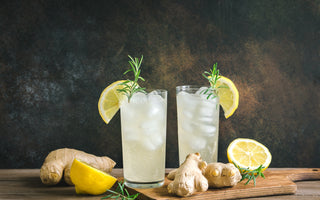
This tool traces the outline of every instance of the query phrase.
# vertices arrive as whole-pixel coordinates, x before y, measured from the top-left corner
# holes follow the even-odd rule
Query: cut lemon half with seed
[[[242,138],[238,138],[231,142],[227,150],[227,156],[230,163],[234,162],[237,165],[242,168],[249,168],[249,170],[253,170],[258,168],[261,165],[265,168],[261,171],[264,171],[270,165],[272,157],[267,147],[266,147],[262,144],[254,140],[250,139]]]
[[[124,80],[120,80],[113,83],[104,89],[101,95],[98,103],[98,107],[100,115],[107,125],[109,122],[117,112],[119,109],[121,101],[125,99],[126,97],[123,93],[119,93],[117,90],[126,87],[123,85],[119,85],[124,82]]]
[[[116,178],[104,172],[90,166],[76,159],[74,159],[70,171],[70,176],[71,180],[75,186],[76,193],[79,194],[85,194],[98,195],[102,194],[108,190],[114,185],[117,180]]]
[[[238,107],[239,101],[239,94],[237,89],[234,83],[229,79],[223,76],[220,76],[220,77],[217,81],[216,85],[218,93],[216,94],[218,95],[220,100],[220,104],[222,107],[224,111],[225,118],[227,118],[231,116],[235,111]]]

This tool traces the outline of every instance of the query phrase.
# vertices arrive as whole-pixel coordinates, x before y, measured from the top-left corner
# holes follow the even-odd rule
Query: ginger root
[[[239,170],[231,163],[223,164],[225,163],[210,163],[205,170],[204,175],[208,181],[210,189],[211,188],[217,188],[228,187],[236,185],[240,180],[242,177]]]
[[[189,154],[179,168],[172,171],[168,174],[167,178],[173,180],[168,186],[167,188],[169,193],[175,194],[179,196],[185,197],[190,196],[195,192],[202,192],[207,191],[208,187],[208,183],[207,179],[203,176],[203,173],[207,165],[205,161],[202,161],[201,157],[199,153],[192,153],[194,154]]]
[[[47,185],[54,185],[60,182],[64,173],[64,179],[67,184],[72,185],[73,184],[70,178],[70,170],[72,163],[75,158],[81,161],[86,163],[91,166],[102,171],[109,173],[116,164],[113,160],[105,156],[103,157],[98,157],[94,155],[86,153],[82,151],[67,148],[59,149],[53,151],[49,153],[44,162],[40,170],[40,177],[43,183]]]

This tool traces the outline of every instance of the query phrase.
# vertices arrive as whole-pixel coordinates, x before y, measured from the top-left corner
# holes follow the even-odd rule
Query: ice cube
[[[140,144],[145,150],[152,151],[156,149],[152,143],[150,142],[149,138],[143,138],[140,140]]]
[[[151,95],[158,95],[159,92],[156,90],[154,90],[150,92],[149,91],[148,96]]]
[[[184,109],[192,110],[196,107],[199,102],[200,99],[198,95],[185,93],[181,92],[180,92],[177,97],[177,105],[179,108]]]
[[[150,141],[153,145],[155,148],[156,149],[160,147],[163,143],[164,141],[164,137],[162,135],[160,130],[155,132],[154,132],[149,139],[150,139]]]
[[[197,115],[200,117],[213,117],[216,112],[213,108],[212,110],[212,107],[204,107],[202,106],[198,108],[197,111]]]
[[[182,119],[180,121],[179,119],[181,126],[181,128],[185,131],[190,133],[193,132],[194,128],[192,123],[190,122],[192,121]]]
[[[185,117],[189,119],[192,119],[193,117],[193,113],[191,111],[184,109],[182,112],[183,117]]]
[[[198,120],[200,123],[206,123],[204,124],[208,123],[212,123],[213,122],[213,118],[212,117],[208,117],[204,116],[205,117],[199,117]]]
[[[140,133],[138,132],[133,131],[130,129],[123,129],[122,132],[123,140],[126,141],[138,141],[140,137]]]
[[[146,104],[147,102],[147,95],[141,92],[136,92],[138,93],[134,93],[130,100],[130,103],[135,104]]]
[[[202,99],[201,104],[202,106],[207,107],[216,108],[217,103],[218,103],[217,99],[218,99],[217,97],[213,98],[210,97],[209,99]]]
[[[207,87],[200,87],[196,92],[196,93],[194,94],[201,95],[209,88]]]
[[[127,105],[128,103],[128,97],[125,95],[124,94],[123,100],[120,101],[119,104],[120,102],[119,106],[120,108]]]
[[[153,133],[149,135],[151,136],[145,137],[143,137],[140,142],[141,144],[146,150],[153,151],[157,149],[163,144],[164,140],[160,131],[155,131],[157,132],[151,132]]]
[[[166,103],[164,99],[159,95],[155,94],[149,94],[148,97],[148,110],[147,115],[150,117],[154,117],[163,118],[165,114],[166,110]]]
[[[204,136],[206,136],[211,137],[215,135],[217,128],[215,126],[209,125],[201,125],[200,127],[199,125],[200,133]]]
[[[142,123],[141,124],[141,130],[144,135],[149,137],[150,136],[155,132],[159,130],[159,122],[155,120],[148,120],[150,121],[145,121]]]
[[[184,91],[181,91],[176,95],[181,96],[188,95],[190,94]]]
[[[210,98],[209,100],[214,104],[218,104],[219,99],[220,98],[216,96],[215,98]]]
[[[164,103],[164,100],[159,94],[151,92],[151,93],[148,94],[148,100],[152,102],[156,102],[159,103],[157,102]]]
[[[211,101],[215,99],[216,99],[217,96],[215,92],[211,89],[207,90],[209,89],[206,87],[201,87],[196,93],[201,99]]]
[[[191,143],[189,143],[191,148],[195,151],[198,151],[205,148],[207,142],[205,138],[194,136],[195,137],[191,137],[189,141]]]

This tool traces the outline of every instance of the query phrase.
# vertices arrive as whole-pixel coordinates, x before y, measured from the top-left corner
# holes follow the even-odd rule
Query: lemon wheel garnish
[[[120,106],[120,102],[127,97],[123,94],[118,92],[117,89],[121,89],[125,86],[119,84],[124,82],[124,80],[120,80],[113,83],[104,89],[101,95],[98,103],[98,107],[100,115],[107,125],[109,122],[117,112],[118,111]]]
[[[76,159],[74,159],[70,171],[70,176],[71,180],[75,186],[76,193],[79,194],[85,194],[98,195],[102,194],[112,187],[115,183],[117,180],[116,178],[104,172],[94,168]]]
[[[225,118],[227,118],[231,116],[235,111],[238,107],[239,101],[239,94],[237,89],[233,82],[229,79],[223,76],[219,76],[221,77],[217,80],[216,87],[218,91],[218,95],[220,100],[220,104],[222,107],[224,111]]]
[[[268,168],[271,162],[272,157],[267,147],[266,147],[262,144],[254,140],[250,139],[242,138],[238,138],[231,142],[227,150],[227,156],[230,163],[234,162],[237,165],[242,168],[249,168],[249,170],[253,170],[258,168],[261,165],[265,168],[261,171],[263,171]]]

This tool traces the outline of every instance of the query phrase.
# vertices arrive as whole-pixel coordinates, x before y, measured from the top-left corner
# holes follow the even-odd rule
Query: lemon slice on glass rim
[[[239,93],[234,83],[229,79],[223,76],[219,76],[221,77],[217,80],[216,86],[217,90],[217,94],[219,98],[220,102],[220,104],[222,107],[224,111],[225,118],[227,118],[231,116],[235,111],[238,107],[239,103]]]
[[[105,88],[101,94],[101,95],[98,102],[98,107],[99,113],[102,118],[105,122],[107,125],[113,117],[118,111],[120,107],[121,101],[122,101],[127,98],[124,94],[118,92],[117,90],[126,87],[123,85],[119,85],[124,82],[126,81],[124,80],[121,80],[114,82]]]

